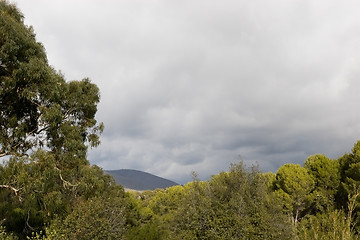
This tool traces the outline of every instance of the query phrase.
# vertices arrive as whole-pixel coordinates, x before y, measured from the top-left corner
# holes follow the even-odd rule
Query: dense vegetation
[[[100,91],[89,79],[67,82],[61,74],[49,66],[43,46],[37,42],[32,28],[24,25],[23,16],[16,7],[4,0],[0,0],[0,153],[3,163],[0,167],[0,239],[215,239],[357,239],[359,231],[360,142],[355,143],[352,152],[337,159],[330,159],[323,155],[310,156],[302,166],[295,164],[286,164],[278,169],[276,174],[259,172],[257,167],[247,168],[241,162],[231,166],[229,171],[214,176],[208,181],[198,181],[194,175],[194,181],[183,186],[178,186],[139,193],[127,193],[97,166],[90,165],[86,157],[87,149],[99,144],[99,135],[104,127],[95,120]]]

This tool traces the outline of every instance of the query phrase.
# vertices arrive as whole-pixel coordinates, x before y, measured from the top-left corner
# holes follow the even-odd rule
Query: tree
[[[183,196],[178,203],[177,209],[173,213],[173,218],[169,218],[171,230],[169,239],[260,239],[292,239],[292,228],[290,218],[281,212],[281,207],[274,195],[268,187],[267,178],[254,167],[249,172],[242,163],[232,165],[229,172],[223,172],[217,175],[213,176],[211,180],[203,182],[197,180],[184,186]]]
[[[86,153],[88,146],[95,146],[99,144],[98,134],[102,132],[103,124],[97,124],[95,117],[99,100],[99,89],[87,79],[79,81],[66,82],[63,76],[49,66],[43,46],[37,42],[32,28],[24,25],[23,16],[16,6],[5,1],[1,0],[0,5],[0,128],[0,157],[11,156],[15,157],[28,156],[40,149],[46,149],[51,152],[55,158],[57,169],[64,170],[87,164]],[[20,192],[12,186],[0,182],[1,188],[12,190],[16,195]]]
[[[90,165],[86,157],[88,147],[95,147],[100,143],[99,136],[103,129],[103,125],[96,122],[95,115],[100,97],[98,87],[85,77],[84,80],[67,82],[63,75],[53,69],[48,63],[44,47],[38,42],[32,28],[24,24],[24,17],[17,7],[5,0],[0,0],[0,157],[6,161],[0,166],[0,218],[7,230],[16,233],[20,237],[24,237],[34,231],[39,231],[44,228],[44,224],[49,224],[56,218],[65,218],[76,209],[80,202],[85,202],[92,198],[116,192],[123,196],[123,189],[115,187],[115,183],[110,177],[106,176],[100,168]]]
[[[334,210],[322,213],[318,213],[315,215],[308,215],[297,225],[296,230],[296,239],[303,240],[331,239],[332,240],[354,240],[359,239],[359,235],[355,228],[353,220],[353,214],[357,204],[356,202],[360,192],[356,192],[355,195],[349,196],[349,201],[347,204],[347,214],[344,209],[338,210]]]
[[[298,164],[286,164],[279,168],[277,173],[275,183],[276,189],[275,193],[279,196],[279,198],[285,201],[283,206],[291,206],[290,211],[292,212],[293,216],[294,223],[297,223],[299,219],[305,213],[301,213],[309,206],[309,200],[310,194],[314,188],[315,183],[312,176],[308,172],[305,168],[303,168]]]
[[[116,185],[114,180],[108,175],[104,175],[103,171],[97,166],[83,165],[77,168],[65,170],[61,170],[56,167],[56,159],[51,152],[40,151],[32,155],[32,161],[27,158],[11,158],[7,163],[0,167],[0,181],[19,190],[18,196],[14,194],[11,189],[3,189],[0,193],[0,219],[4,219],[3,223],[7,230],[20,234],[31,235],[32,232],[38,232],[42,230],[56,219],[60,220],[66,217],[81,206],[87,206],[88,199],[100,198],[109,199],[116,198],[119,204],[124,202],[119,199],[125,199],[125,194],[121,185]],[[88,221],[95,221],[89,217],[96,217],[96,215],[89,214]]]
[[[63,220],[55,219],[51,226],[47,230],[47,236],[55,235],[55,238],[47,237],[50,239],[65,239],[85,239],[83,240],[92,239],[122,239],[126,232],[126,217],[124,199],[112,196],[108,198],[100,197],[95,197],[83,202],[79,202],[75,209]]]
[[[315,187],[311,195],[311,202],[313,213],[324,211],[328,210],[334,206],[335,200],[335,196],[337,192],[340,183],[340,179],[339,162],[335,160],[331,160],[322,154],[316,154],[318,155],[313,155],[307,158],[305,162],[304,167],[312,175],[315,182]]]
[[[336,197],[337,204],[339,208],[346,208],[347,202],[349,202],[349,196],[358,195],[360,187],[360,140],[359,142],[355,143],[351,153],[348,153],[343,156],[339,158],[340,170],[341,181],[338,192]],[[360,209],[359,200],[360,198],[357,198],[355,202],[356,202],[356,209],[354,212],[354,219],[357,219],[357,225],[360,225],[359,219],[359,215],[358,213]]]
[[[85,156],[87,142],[92,146],[99,144],[98,133],[102,132],[102,124],[98,125],[94,117],[97,110],[97,104],[99,100],[99,89],[87,79],[79,81],[66,82],[63,76],[49,66],[43,46],[37,42],[32,28],[24,25],[23,16],[15,6],[6,1],[0,0],[0,7],[0,126],[0,157],[11,155],[25,155],[31,150],[45,146],[56,154],[66,162],[71,155],[72,161],[76,159],[81,162]]]
[[[320,240],[324,239],[333,240],[354,240],[359,238],[354,233],[351,225],[351,221],[342,210],[333,210],[327,213],[319,213],[316,215],[308,215],[301,221],[297,227],[297,233],[296,240]]]

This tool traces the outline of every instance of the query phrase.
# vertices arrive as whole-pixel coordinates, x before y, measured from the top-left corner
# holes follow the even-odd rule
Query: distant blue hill
[[[137,170],[125,169],[118,170],[105,170],[105,174],[106,173],[112,176],[115,180],[117,184],[121,184],[125,188],[137,190],[153,190],[158,188],[162,188],[164,189],[172,186],[179,185],[179,184],[170,180],[159,177],[152,174]]]

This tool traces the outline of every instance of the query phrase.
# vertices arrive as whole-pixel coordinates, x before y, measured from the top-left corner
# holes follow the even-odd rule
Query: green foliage
[[[153,212],[164,217],[165,219],[169,219],[173,217],[174,212],[177,210],[179,202],[181,202],[186,196],[186,187],[183,187],[179,185],[178,185],[166,189],[165,191],[159,190],[158,190],[154,196],[149,199],[149,204],[148,202],[149,207],[153,210]]]
[[[288,207],[285,210],[292,212],[293,218],[294,223],[298,222],[299,218],[305,215],[307,208],[310,203],[310,194],[313,190],[315,186],[315,183],[313,178],[308,172],[305,168],[303,168],[298,164],[286,164],[279,168],[276,175],[275,186],[275,192],[277,195],[279,200],[283,200],[283,206]]]
[[[351,223],[351,219],[347,218],[344,212],[340,210],[336,210],[326,213],[320,213],[315,216],[314,215],[310,215],[305,218],[298,224],[297,229],[297,238],[295,239],[304,240],[354,240],[359,238],[352,232]]]
[[[49,66],[43,45],[36,41],[33,29],[25,25],[22,13],[12,4],[4,0],[0,0],[0,157],[7,157],[0,168],[0,240],[31,239],[35,240],[82,239],[224,239],[341,239],[350,240],[357,239],[358,230],[360,175],[360,141],[356,143],[350,154],[346,154],[338,160],[331,160],[321,154],[310,156],[302,167],[297,164],[285,164],[275,173],[260,173],[256,167],[248,169],[241,163],[231,165],[229,172],[222,172],[212,177],[210,181],[195,180],[183,186],[176,186],[163,190],[147,191],[140,193],[127,193],[97,166],[91,166],[86,158],[87,148],[99,145],[99,135],[103,130],[103,125],[97,123],[95,116],[99,99],[99,89],[86,78],[80,81],[66,82],[64,76]]]
[[[165,190],[161,189],[159,189],[152,191],[146,191],[141,193],[137,192],[127,193],[128,198],[129,196],[127,207],[127,224],[128,230],[126,234],[126,239],[141,240],[163,239],[167,239],[167,221],[163,221],[160,214],[156,214],[149,206],[150,202],[157,198]]]
[[[115,186],[114,181],[108,176],[104,176],[103,172],[99,167],[89,165],[86,155],[88,146],[94,147],[99,144],[99,135],[103,129],[103,124],[97,124],[95,117],[99,100],[99,89],[86,78],[80,81],[66,82],[63,76],[52,68],[49,64],[42,44],[37,42],[32,28],[25,25],[20,11],[12,4],[4,0],[0,0],[0,157],[8,156],[4,164],[0,166],[0,219],[4,219],[3,223],[9,231],[14,232],[23,237],[35,231],[39,231],[55,219],[62,219],[74,212],[79,203],[98,196],[109,196],[116,192],[124,197],[123,189]]]
[[[127,232],[126,239],[137,240],[151,240],[168,239],[166,234],[163,230],[159,222],[149,221],[149,222],[141,224],[141,225],[133,227]]]
[[[113,197],[109,198],[96,197],[84,202],[79,202],[75,207],[74,211],[69,214],[64,220],[54,220],[47,230],[50,233],[56,233],[58,239],[121,239],[126,231],[125,224],[126,220],[125,215],[125,210],[122,198]]]
[[[0,240],[17,240],[18,238],[11,233],[6,232],[6,231],[5,227],[0,225]]]
[[[164,191],[158,191],[148,202],[150,207],[156,215],[160,217],[161,226],[167,226],[166,237],[159,239],[280,239],[292,239],[292,226],[289,218],[285,215],[281,213],[281,207],[276,200],[275,196],[268,187],[268,183],[266,178],[254,168],[250,171],[246,170],[242,163],[232,165],[229,172],[223,172],[217,175],[213,176],[209,182],[203,182],[196,180],[184,186],[177,186],[169,188]]]
[[[43,46],[37,42],[32,28],[25,26],[22,15],[15,6],[1,0],[0,9],[0,118],[0,156],[26,154],[29,150],[45,146],[57,153],[57,157],[71,166],[78,164],[76,160],[82,161],[85,156],[87,145],[94,146],[99,145],[98,133],[102,132],[102,124],[98,125],[94,118],[99,100],[99,89],[87,79],[79,81],[66,82],[63,76],[55,71],[48,63]]]
[[[323,188],[326,190],[336,191],[340,181],[339,165],[338,161],[331,160],[321,153],[317,155],[313,155],[307,158],[303,167],[308,170],[310,174],[314,177],[315,181],[315,186],[319,188]]]
[[[320,154],[311,156],[305,161],[304,168],[308,170],[311,176],[312,175],[315,182],[315,188],[311,194],[310,199],[311,197],[312,212],[322,212],[330,209],[334,207],[335,200],[335,196],[338,190],[340,183],[340,169],[339,162],[335,160],[329,160],[325,155]]]
[[[32,156],[32,162],[25,158],[11,158],[4,166],[0,166],[0,180],[20,190],[17,196],[8,189],[3,190],[0,195],[0,218],[5,219],[4,223],[10,231],[30,233],[32,231],[38,231],[44,228],[44,224],[49,224],[53,219],[65,217],[77,208],[78,202],[86,201],[90,198],[96,197],[119,198],[124,198],[124,192],[122,187],[116,185],[114,181],[109,175],[105,175],[101,169],[95,166],[84,165],[78,168],[64,170],[62,171],[56,166],[56,158],[50,152],[39,151]]]
[[[335,210],[325,213],[319,213],[315,215],[308,215],[298,224],[296,229],[297,233],[297,239],[301,240],[314,239],[347,240],[354,240],[359,239],[359,234],[355,230],[355,224],[352,217],[357,204],[357,199],[359,195],[359,191],[357,190],[356,194],[352,196],[349,196],[349,200],[347,208],[348,211],[347,214],[342,210]]]
[[[341,182],[338,193],[337,198],[339,206],[344,207],[348,200],[348,195],[354,195],[356,191],[360,188],[360,140],[354,146],[350,154],[346,154],[340,158],[339,157],[340,170]]]

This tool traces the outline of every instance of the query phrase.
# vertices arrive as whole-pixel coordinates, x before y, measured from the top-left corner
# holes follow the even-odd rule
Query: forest
[[[98,87],[88,79],[67,82],[62,74],[49,65],[43,45],[36,41],[34,30],[24,24],[24,16],[16,6],[4,0],[0,1],[0,160],[0,240],[29,239],[215,239],[313,239],[358,239],[360,228],[359,214],[360,206],[360,141],[356,142],[351,151],[336,159],[330,159],[322,154],[309,156],[302,165],[289,163],[282,166],[274,173],[262,173],[257,166],[246,166],[240,161],[229,166],[229,171],[217,174],[207,181],[200,181],[194,172],[192,181],[186,185],[141,192],[127,192],[99,167],[90,164],[86,157],[88,149],[100,145],[99,136],[105,127],[95,119],[100,96]]]

